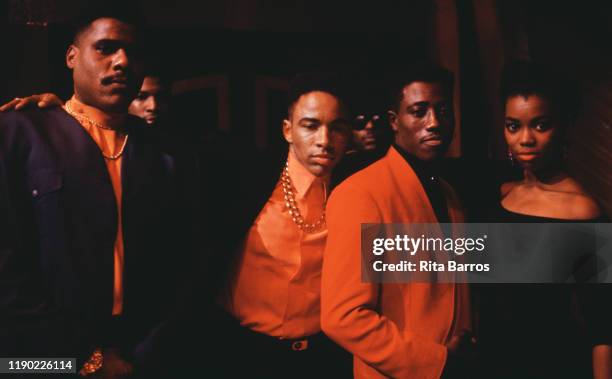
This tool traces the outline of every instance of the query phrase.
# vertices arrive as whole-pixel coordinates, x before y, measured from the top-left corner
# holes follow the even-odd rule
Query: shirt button
[[[32,192],[32,196],[35,197],[39,196],[38,195],[38,192],[35,188]]]

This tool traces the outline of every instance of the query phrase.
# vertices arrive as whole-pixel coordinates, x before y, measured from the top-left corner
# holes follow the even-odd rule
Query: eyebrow
[[[311,122],[320,123],[320,120],[316,118],[312,118],[306,117],[305,118],[301,118],[298,122],[298,123]]]
[[[314,118],[306,117],[299,120],[298,123],[312,122],[315,123],[321,123],[321,120]],[[351,122],[347,119],[343,117],[342,118],[338,118],[331,121],[330,124],[343,123],[349,123]]]
[[[541,115],[533,118],[532,120],[538,120],[549,119],[552,117],[548,115]],[[507,116],[506,115],[505,119],[508,120],[520,122],[520,120],[519,119]]]
[[[106,38],[102,38],[104,39],[99,39],[94,41],[94,43],[121,43],[122,41],[118,39]]]
[[[132,41],[126,41],[122,39],[104,38],[102,39],[96,40],[92,43],[95,45],[100,44],[108,44],[123,47],[131,47],[138,46],[138,43],[136,43]]]
[[[419,101],[408,105],[407,108],[409,108],[417,106],[428,106],[429,104],[429,102],[427,101]]]

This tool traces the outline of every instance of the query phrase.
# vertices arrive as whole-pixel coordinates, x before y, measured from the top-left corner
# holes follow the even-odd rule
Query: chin
[[[532,171],[538,171],[542,169],[542,165],[538,164],[538,162],[530,161],[518,161],[519,166],[523,169],[526,169]]]
[[[110,111],[114,113],[127,113],[129,107],[130,101],[122,97],[123,98],[115,99],[111,99],[111,101],[106,102],[105,105],[106,110]]]
[[[445,156],[445,155],[448,150],[449,145],[448,144],[444,144],[444,145],[438,147],[434,149],[428,150],[427,155],[430,157],[426,160],[430,161],[440,159]]]
[[[434,161],[439,159],[445,155],[441,152],[435,151],[430,151],[422,155],[421,160],[428,162]]]
[[[310,167],[309,172],[315,176],[318,177],[322,177],[327,176],[330,172],[331,174],[331,167],[326,166],[326,167],[318,165],[314,165]]]

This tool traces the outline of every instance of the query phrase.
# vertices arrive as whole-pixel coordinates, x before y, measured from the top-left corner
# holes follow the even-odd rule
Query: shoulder
[[[602,210],[598,203],[579,182],[573,178],[568,176],[558,186],[560,201],[563,205],[564,203],[568,218],[573,219],[590,219],[600,217]]]
[[[350,187],[353,186],[357,186],[367,188],[373,188],[379,187],[376,182],[384,179],[386,163],[384,157],[372,163],[351,175],[341,183],[338,187],[342,186],[342,185]]]
[[[602,210],[597,201],[578,183],[572,179],[572,183],[567,186],[573,191],[562,194],[564,198],[563,204],[566,204],[566,208],[568,213],[568,218],[575,219],[593,219],[601,216]]]
[[[349,177],[333,189],[328,203],[330,208],[335,209],[339,207],[351,212],[358,212],[359,209],[373,208],[377,208],[377,199],[381,198],[379,192],[383,189],[389,187],[385,184],[384,173],[384,163],[380,160],[357,172]]]
[[[591,197],[587,195],[580,195],[575,197],[574,201],[572,203],[572,212],[575,219],[593,219],[602,216],[602,211],[598,203]]]
[[[511,191],[517,187],[518,183],[516,182],[504,182],[506,183],[502,183],[500,187],[500,194],[502,199],[508,195]]]
[[[23,124],[33,124],[38,121],[42,121],[48,118],[53,118],[58,117],[59,114],[66,114],[61,107],[55,107],[43,109],[36,107],[30,107],[25,109],[16,111],[17,110],[13,110],[2,112],[0,112],[0,125],[4,126],[16,123]]]
[[[162,138],[160,133],[153,127],[149,127],[144,120],[130,114],[127,117],[125,124],[125,128],[132,137],[129,138],[149,140],[153,142],[159,142]]]
[[[63,129],[62,126],[68,122],[71,117],[60,107],[55,107],[43,109],[35,107],[31,107],[25,110],[0,112],[0,134],[5,138],[12,136],[25,139],[46,136]]]
[[[173,159],[195,156],[195,152],[191,147],[181,143],[181,140],[168,131],[157,127],[152,127],[148,125],[140,118],[129,114],[125,124],[125,128],[129,136],[131,144],[135,144],[141,147],[147,147],[153,151]]]

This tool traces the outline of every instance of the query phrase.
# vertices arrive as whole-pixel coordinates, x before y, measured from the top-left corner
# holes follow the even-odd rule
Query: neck
[[[72,109],[77,113],[81,114],[102,125],[116,130],[121,129],[126,119],[126,113],[114,113],[108,112],[87,104],[81,100],[76,93],[71,99]]]
[[[396,143],[393,143],[393,145],[398,152],[408,161],[408,163],[415,167],[413,169],[423,170],[435,172],[439,171],[439,167],[440,165],[441,159],[437,158],[427,161],[422,160],[412,154],[409,153],[401,147]]]
[[[293,150],[293,146],[290,146],[287,161],[288,162],[290,171],[295,172],[302,176],[310,178],[312,180],[318,180],[329,181],[331,173],[326,173],[325,175],[317,176],[309,171],[307,167],[300,162],[296,154]]]
[[[536,171],[526,168],[523,171],[523,183],[531,185],[543,184],[547,185],[554,184],[558,182],[567,176],[563,170],[559,167],[548,167],[550,168],[543,169]]]

